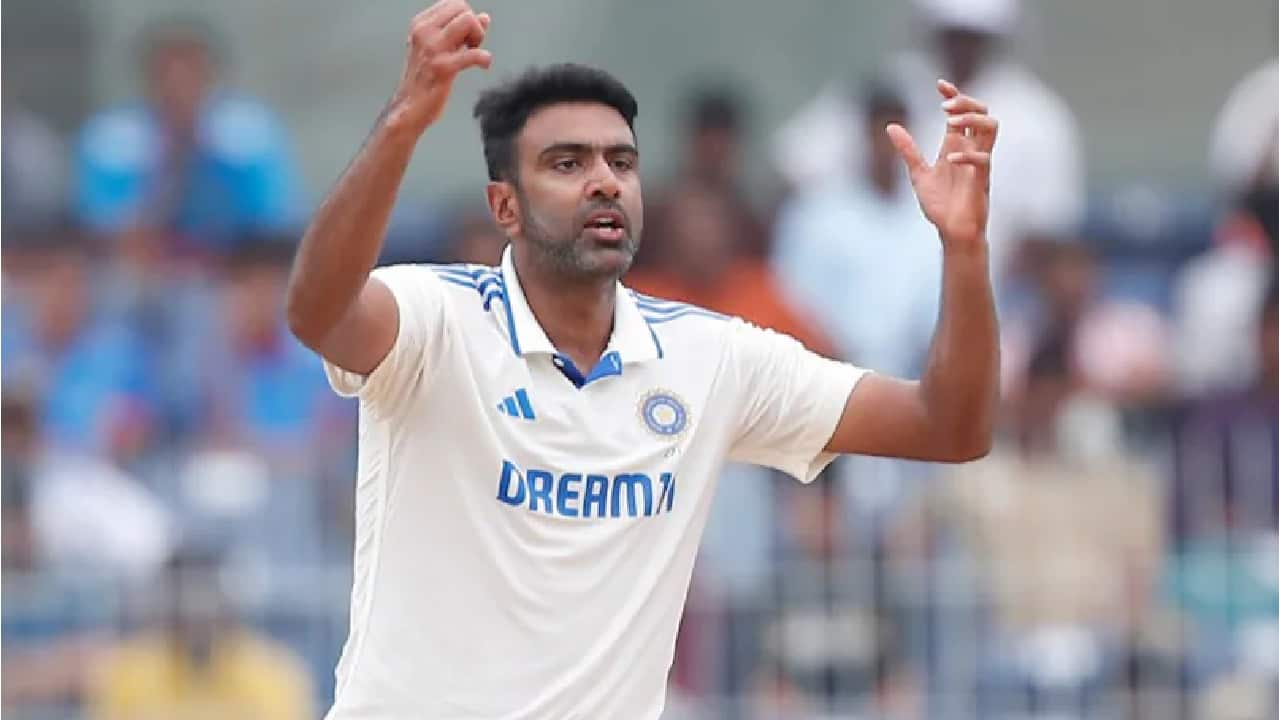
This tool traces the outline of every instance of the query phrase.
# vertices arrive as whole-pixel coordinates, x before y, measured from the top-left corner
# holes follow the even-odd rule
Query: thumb
[[[491,67],[493,59],[492,53],[488,49],[474,48],[468,48],[458,52],[454,67],[456,72],[471,67],[478,67],[486,69]]]
[[[914,140],[908,131],[902,126],[896,123],[890,123],[886,128],[886,132],[898,153],[903,159],[911,176],[915,177],[918,173],[928,169],[928,165],[922,156]]]

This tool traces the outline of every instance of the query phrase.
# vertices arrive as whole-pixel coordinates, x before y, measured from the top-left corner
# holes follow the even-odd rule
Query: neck
[[[616,294],[616,278],[569,279],[529,257],[519,246],[513,246],[513,262],[525,296],[531,311],[550,341],[557,350],[568,355],[584,372],[595,364],[604,352],[612,331]]]

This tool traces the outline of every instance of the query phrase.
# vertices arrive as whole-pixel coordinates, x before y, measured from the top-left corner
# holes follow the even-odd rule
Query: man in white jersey
[[[462,0],[442,0],[413,19],[402,81],[358,155],[317,212],[298,250],[287,300],[292,331],[322,356],[334,389],[359,398],[361,419],[355,562],[350,635],[340,662],[333,718],[657,718],[661,713],[678,623],[719,468],[728,459],[766,464],[809,482],[836,453],[862,453],[946,461],[972,460],[988,452],[995,408],[998,355],[985,237],[988,168],[997,125],[981,104],[939,81],[951,132],[936,164],[925,163],[905,129],[888,128],[908,166],[925,215],[938,227],[945,252],[942,309],[928,369],[920,383],[898,380],[818,357],[787,337],[687,305],[638,295],[619,285],[641,238],[642,208],[633,122],[637,103],[623,85],[602,71],[569,64],[534,70],[486,92],[476,106],[489,173],[487,196],[493,219],[510,240],[500,267],[412,265],[373,269],[404,171],[418,139],[440,116],[457,72],[493,61],[482,44],[491,19]]]

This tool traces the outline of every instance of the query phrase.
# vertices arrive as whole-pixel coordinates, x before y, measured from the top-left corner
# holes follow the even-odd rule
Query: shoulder
[[[634,299],[636,307],[665,355],[670,355],[674,352],[687,357],[717,358],[730,327],[738,319],[692,304],[662,298],[627,289]]]
[[[684,354],[717,361],[722,357],[757,358],[787,352],[803,346],[790,335],[765,328],[740,316],[722,314],[696,305],[649,296],[632,291],[641,314],[668,355],[675,348]],[[755,293],[772,293],[777,292],[770,281],[754,285],[747,291]]]
[[[500,269],[496,267],[468,264],[405,264],[382,265],[371,273],[389,287],[399,302],[419,306],[425,304],[448,305],[465,310],[471,307],[485,314],[506,303],[506,290]]]
[[[231,161],[249,162],[276,154],[280,150],[284,135],[283,130],[276,116],[263,104],[250,98],[236,95],[221,95],[211,102],[202,119],[202,131],[204,143],[217,155]]]
[[[682,320],[690,320],[701,326],[705,326],[705,321],[715,324],[721,324],[731,319],[731,316],[721,314],[697,305],[663,298],[638,292],[634,290],[629,290],[641,314],[650,325],[660,325]]]
[[[150,162],[155,152],[153,124],[149,114],[141,104],[131,103],[108,108],[94,115],[81,128],[78,140],[78,150],[83,161],[91,165],[115,169],[130,169]]]

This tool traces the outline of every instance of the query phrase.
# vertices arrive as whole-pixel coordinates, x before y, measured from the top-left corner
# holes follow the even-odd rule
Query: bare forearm
[[[420,131],[408,124],[400,122],[394,113],[384,113],[365,144],[316,212],[304,236],[294,261],[288,291],[287,310],[291,329],[306,343],[316,345],[342,319],[356,300],[379,256],[392,209]]]
[[[962,458],[981,456],[989,450],[997,410],[999,370],[999,335],[986,245],[977,248],[960,250],[944,249],[941,309],[920,388],[935,437],[942,439]]]

